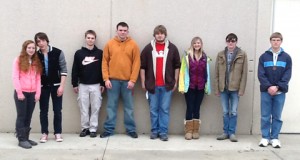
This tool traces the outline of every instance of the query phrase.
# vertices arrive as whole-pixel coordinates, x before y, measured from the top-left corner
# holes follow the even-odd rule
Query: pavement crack
[[[283,158],[279,155],[273,150],[271,150],[272,153],[276,155],[276,158],[277,156],[280,160],[284,160],[284,158]]]
[[[104,158],[108,144],[109,138],[108,136],[107,140],[104,151],[102,156],[102,160],[104,160]]]

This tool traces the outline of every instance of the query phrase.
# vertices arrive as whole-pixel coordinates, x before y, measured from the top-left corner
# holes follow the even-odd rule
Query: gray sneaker
[[[238,142],[238,140],[234,134],[231,134],[229,138],[231,142]]]
[[[229,138],[227,134],[223,133],[223,134],[217,137],[217,140],[224,140]]]

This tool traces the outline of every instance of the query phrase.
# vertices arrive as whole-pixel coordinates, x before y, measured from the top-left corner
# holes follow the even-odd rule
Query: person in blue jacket
[[[280,132],[282,125],[281,115],[284,105],[286,93],[288,92],[288,84],[291,78],[292,70],[292,60],[290,56],[281,48],[283,38],[280,32],[274,32],[270,37],[271,48],[266,51],[261,55],[259,59],[258,70],[258,78],[260,82],[261,100],[261,128],[262,138],[259,144],[260,147],[266,147],[270,144],[275,148],[280,148],[281,146],[278,136]]]

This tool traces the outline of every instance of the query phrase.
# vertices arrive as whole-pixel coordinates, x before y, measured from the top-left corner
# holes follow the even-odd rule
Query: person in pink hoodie
[[[30,130],[31,130],[30,126],[33,110],[34,112],[35,104],[39,100],[41,91],[41,76],[42,66],[36,52],[36,46],[33,40],[27,40],[23,43],[21,52],[19,56],[14,60],[13,67],[13,83],[15,91],[14,94],[14,98],[16,106],[17,115],[16,124],[16,136],[19,142],[19,146],[27,149],[33,146],[37,145],[37,143],[29,139]]]

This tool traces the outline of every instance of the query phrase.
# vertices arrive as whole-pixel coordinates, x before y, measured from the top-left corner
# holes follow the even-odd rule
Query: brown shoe
[[[199,139],[200,136],[199,131],[200,133],[200,128],[201,120],[197,119],[193,119],[193,129],[192,138],[195,139]]]
[[[191,140],[192,139],[193,127],[193,120],[186,120],[185,123],[185,139],[187,140]]]

